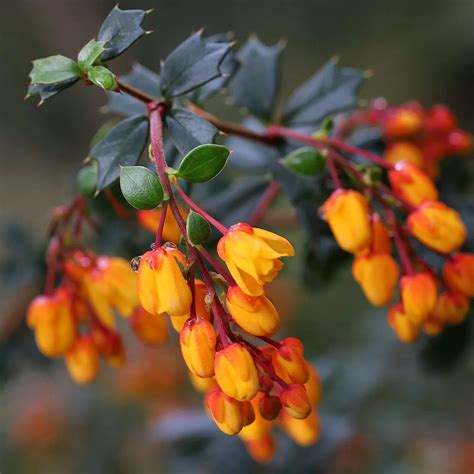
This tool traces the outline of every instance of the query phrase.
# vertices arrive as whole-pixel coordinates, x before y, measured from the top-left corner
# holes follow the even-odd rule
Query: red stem
[[[341,189],[341,184],[337,171],[335,164],[335,161],[332,155],[328,155],[326,162],[327,169],[336,189]]]
[[[158,227],[155,240],[155,248],[159,247],[161,245],[162,241],[163,232],[166,219],[166,215],[168,207],[168,204],[165,200],[163,203]]]
[[[200,252],[208,262],[217,272],[223,276],[228,283],[232,286],[236,284],[234,279],[233,278],[224,268],[205,248],[201,246],[199,250]]]
[[[131,216],[118,200],[110,189],[106,189],[105,191],[104,189],[104,195],[107,201],[108,201],[112,208],[115,213],[120,219],[125,220],[129,219]]]
[[[255,225],[262,219],[269,207],[273,201],[278,195],[281,189],[280,184],[272,180],[269,184],[261,198],[255,209],[249,218],[247,222],[251,225]]]

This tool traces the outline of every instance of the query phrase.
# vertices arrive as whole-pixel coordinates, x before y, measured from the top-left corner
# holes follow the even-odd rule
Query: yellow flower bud
[[[445,264],[443,268],[443,276],[447,285],[451,290],[459,292],[468,297],[474,298],[474,254],[468,253],[458,253],[447,262]]]
[[[395,332],[401,341],[406,343],[410,343],[415,341],[419,335],[420,331],[419,325],[416,324],[409,318],[405,312],[402,304],[398,303],[390,308],[388,313],[387,318],[389,324]]]
[[[142,210],[137,212],[137,220],[141,225],[155,235],[158,229],[162,208],[150,210]],[[182,235],[173,213],[169,209],[166,214],[163,230],[163,240],[178,243]],[[189,212],[179,206],[180,213],[185,221]]]
[[[205,378],[199,377],[193,373],[194,372],[189,371],[189,376],[191,383],[196,390],[202,393],[205,393],[214,388],[217,387],[217,384],[214,377],[209,377]]]
[[[394,165],[402,161],[411,163],[421,168],[423,165],[423,156],[420,148],[411,142],[407,141],[400,141],[392,144],[388,146],[384,154],[384,158],[390,163]]]
[[[428,272],[424,272],[414,275],[407,275],[402,277],[400,285],[402,302],[406,315],[417,325],[421,324],[433,310],[436,304],[437,296],[437,286],[433,277]]]
[[[321,401],[322,395],[322,386],[319,374],[313,365],[308,363],[307,365],[309,370],[309,377],[308,381],[304,384],[308,397],[309,401],[312,406],[318,405]]]
[[[282,410],[279,420],[282,427],[287,434],[297,443],[301,446],[306,447],[315,443],[319,440],[321,432],[321,427],[320,418],[316,410],[314,408],[307,417],[303,419],[297,419]]]
[[[130,320],[130,325],[133,331],[138,338],[147,345],[154,346],[160,345],[165,342],[167,335],[167,323],[165,318],[163,315],[151,314],[149,313],[141,307],[137,307],[134,312]]]
[[[302,384],[307,382],[309,378],[309,371],[307,363],[303,357],[304,349],[303,344],[297,338],[286,338],[281,342],[279,347],[272,352],[272,364],[277,375],[288,384]]]
[[[99,359],[97,351],[93,342],[88,336],[82,336],[77,338],[74,344],[65,356],[65,360],[66,366],[71,376],[76,383],[83,384],[88,383],[95,379],[99,371]]]
[[[286,412],[288,414],[294,418],[303,419],[307,417],[310,413],[312,408],[307,395],[305,387],[300,384],[292,384],[283,390],[280,395],[280,399],[282,406]]]
[[[469,299],[461,293],[452,291],[445,291],[439,295],[433,314],[437,320],[450,324],[459,324],[464,321],[469,311],[470,305]]]

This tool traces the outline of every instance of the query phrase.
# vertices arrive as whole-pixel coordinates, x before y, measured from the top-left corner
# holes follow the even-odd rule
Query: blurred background
[[[37,109],[34,100],[24,101],[32,59],[58,53],[71,56],[94,35],[115,2],[104,0],[23,0],[2,3],[0,18],[0,104],[0,472],[5,473],[46,473],[113,474],[253,472],[468,474],[474,471],[474,355],[471,322],[455,328],[435,339],[408,346],[400,344],[387,326],[383,311],[371,310],[351,278],[349,260],[323,285],[302,285],[300,277],[302,262],[295,261],[270,292],[285,321],[285,332],[300,337],[323,377],[325,392],[322,406],[323,436],[319,444],[305,450],[282,436],[275,460],[266,467],[254,464],[239,441],[221,434],[202,412],[200,396],[193,393],[185,376],[174,333],[167,347],[147,351],[130,340],[129,361],[122,371],[104,371],[98,382],[84,388],[72,384],[61,362],[47,361],[36,351],[32,334],[22,326],[27,302],[41,289],[41,254],[44,249],[48,214],[55,205],[68,202],[74,194],[74,176],[87,153],[92,135],[108,117],[98,111],[107,99],[98,89],[75,87]],[[156,8],[145,25],[154,32],[111,65],[117,73],[125,73],[135,60],[152,69],[182,40],[201,26],[209,33],[232,30],[240,42],[255,33],[266,43],[287,40],[283,63],[282,98],[329,58],[337,54],[343,65],[370,70],[375,74],[362,89],[362,99],[384,96],[391,104],[416,99],[426,107],[442,102],[453,108],[463,129],[474,132],[474,2],[467,0],[430,0],[383,2],[376,0],[202,0],[196,3],[183,0],[121,1],[121,8]],[[100,244],[110,252],[119,251],[124,234],[118,230]],[[226,108],[222,101],[214,103],[216,113],[226,115]],[[473,185],[463,199],[473,208]]]

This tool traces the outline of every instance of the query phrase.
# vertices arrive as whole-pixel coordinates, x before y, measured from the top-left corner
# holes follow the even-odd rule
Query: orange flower
[[[319,404],[321,400],[322,396],[322,386],[319,375],[313,365],[308,363],[307,365],[309,370],[309,379],[304,385],[311,405],[314,406]]]
[[[157,249],[147,252],[142,256],[138,270],[137,285],[139,299],[141,304],[146,311],[152,314],[158,314],[167,313],[171,316],[181,316],[189,313],[192,297],[190,290],[178,264],[185,265],[185,256],[177,249],[174,246],[165,244]]]
[[[71,376],[76,383],[83,384],[88,383],[95,379],[99,371],[99,359],[97,351],[92,339],[87,336],[82,336],[77,338],[74,344],[68,352],[65,357],[66,366]]]
[[[304,358],[304,346],[298,339],[290,337],[281,341],[280,345],[272,354],[272,364],[277,375],[288,384],[302,384],[307,382],[309,378],[309,372],[307,364]]]
[[[275,450],[275,442],[273,437],[271,433],[269,433],[257,439],[245,440],[244,442],[247,449],[250,455],[256,462],[265,464],[269,462],[273,458]]]
[[[352,273],[355,280],[360,284],[365,295],[373,306],[383,306],[389,303],[393,296],[393,293],[399,278],[399,269],[398,265],[392,256],[388,254],[382,254],[371,253],[364,255],[360,255],[355,258],[352,268]]]
[[[412,143],[408,141],[401,141],[389,145],[385,151],[384,158],[390,163],[394,165],[402,161],[411,163],[421,168],[423,164],[423,156],[421,151],[419,147]]]
[[[214,377],[202,378],[189,371],[189,376],[191,383],[195,389],[199,392],[205,393],[218,386]]]
[[[245,424],[249,411],[254,410],[250,402],[241,402],[227,395],[218,388],[217,388],[210,391],[206,398],[206,405],[211,416],[220,430],[226,434],[231,435],[235,435],[241,431]]]
[[[158,208],[153,210],[142,210],[137,212],[138,223],[155,235],[158,229],[162,208]],[[163,240],[178,243],[182,235],[173,213],[168,209],[165,217],[165,221],[163,231]],[[179,211],[185,221],[189,212],[179,206]]]
[[[252,296],[259,296],[263,294],[263,285],[273,280],[283,266],[280,257],[295,255],[292,245],[286,239],[266,230],[254,228],[247,224],[239,223],[230,227],[225,235],[220,240],[217,247],[220,258],[224,260],[232,276],[243,291]]]
[[[310,413],[312,409],[304,386],[300,384],[291,384],[280,393],[280,400],[283,408],[292,418],[302,419],[306,418]]]
[[[446,283],[451,290],[457,291],[470,298],[474,298],[474,254],[468,253],[458,253],[451,258],[448,262],[446,262],[443,268],[443,276]]]
[[[399,108],[389,116],[385,124],[385,132],[386,136],[392,139],[396,139],[406,137],[417,133],[421,128],[423,121],[423,116],[421,112],[417,110],[414,110],[406,107],[404,108]]]
[[[396,194],[413,206],[417,206],[427,201],[438,199],[438,192],[432,180],[417,166],[407,161],[403,161],[396,164],[393,169],[388,172],[388,178],[391,185]]]
[[[379,214],[374,211],[371,216],[372,241],[370,247],[372,252],[380,254],[384,253],[389,254],[391,253],[391,243],[389,235],[386,227]]]
[[[207,320],[203,318],[194,318],[187,321],[180,333],[180,344],[183,357],[190,371],[200,377],[208,378],[214,376],[214,363],[216,340],[216,333],[211,323]]]
[[[401,303],[398,303],[393,306],[390,309],[387,316],[388,322],[397,335],[399,339],[403,342],[408,343],[414,342],[419,335],[420,331],[419,326],[412,321],[407,315]]]
[[[224,393],[238,400],[251,400],[257,392],[259,387],[259,379],[256,367],[252,357],[248,351],[241,344],[234,343],[217,352],[215,359],[215,375],[217,383]]]
[[[58,357],[64,355],[72,345],[76,336],[76,327],[73,315],[71,309],[71,299],[69,294],[62,288],[58,288],[52,296],[41,295],[35,298],[30,304],[28,309],[27,320],[28,326],[35,331],[35,337],[36,343],[41,353],[49,357]]]
[[[437,286],[433,277],[428,272],[424,272],[414,275],[407,275],[402,277],[400,285],[401,291],[401,296],[405,312],[408,318],[416,324],[421,324],[433,310],[436,304],[437,296]]]
[[[448,149],[450,153],[463,155],[468,153],[472,150],[473,146],[473,139],[472,135],[460,129],[456,129],[451,132],[448,136]]]
[[[167,326],[165,317],[162,315],[151,314],[149,313],[141,307],[137,307],[134,312],[130,320],[130,325],[133,331],[138,338],[147,345],[154,346],[160,345],[165,342],[167,334]]]
[[[344,190],[340,189],[333,192],[322,206],[322,212],[325,217],[338,244],[343,249],[352,253],[358,253],[364,250],[370,245],[372,234],[367,202],[361,193],[353,190]]]
[[[307,417],[303,419],[297,419],[282,410],[279,419],[282,428],[293,440],[301,446],[307,447],[315,443],[319,440],[321,432],[321,422],[317,411],[314,408]]]
[[[452,291],[447,291],[440,294],[438,298],[437,303],[433,312],[434,316],[439,320],[449,324],[458,324],[464,321],[469,311],[470,303],[468,298],[461,293]]]
[[[276,419],[281,409],[281,404],[280,399],[276,396],[261,392],[263,394],[259,397],[258,404],[258,408],[257,412],[261,414],[264,419],[270,421]]]
[[[443,253],[450,253],[458,249],[464,244],[467,234],[465,226],[461,219],[459,213],[440,202],[436,201],[431,201],[423,204],[410,214],[407,220],[407,226],[410,233],[426,246]]]
[[[422,323],[422,328],[425,333],[430,336],[435,336],[441,333],[444,328],[444,323],[442,320],[438,319],[436,315],[433,313],[428,316],[428,318]]]
[[[257,336],[271,336],[279,329],[280,323],[279,317],[275,308],[269,299],[263,294],[259,296],[250,296],[245,293],[238,287],[230,287],[227,292],[227,298],[226,300],[227,308],[234,320],[243,330],[252,335]]]

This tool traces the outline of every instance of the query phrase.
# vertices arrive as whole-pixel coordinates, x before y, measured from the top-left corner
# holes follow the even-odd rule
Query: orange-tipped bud
[[[181,316],[189,313],[192,297],[191,292],[178,264],[178,262],[185,266],[185,258],[183,254],[173,246],[165,244],[161,247],[153,251],[146,252],[141,259],[138,271],[137,286],[140,303],[147,312],[159,315],[163,313],[167,313],[171,316]]]
[[[406,161],[397,163],[392,170],[388,171],[388,179],[393,189],[397,195],[412,205],[417,206],[427,201],[438,199],[438,191],[432,180],[417,166],[412,163]]]
[[[453,112],[449,108],[441,104],[439,104],[434,106],[430,109],[428,118],[427,119],[427,125],[429,129],[436,133],[441,134],[445,134],[449,132],[454,129],[457,125],[457,120]]]
[[[438,319],[436,315],[433,313],[429,315],[429,317],[423,322],[422,326],[422,330],[428,335],[431,336],[435,336],[441,333],[444,328],[444,323],[442,320]]]
[[[234,320],[243,330],[252,335],[257,336],[271,336],[279,329],[280,323],[279,317],[275,308],[271,302],[265,295],[255,296],[250,296],[245,293],[238,287],[230,287],[227,292],[227,298],[226,300],[227,308]]]
[[[81,384],[85,384],[90,382],[95,379],[99,371],[99,358],[96,348],[92,339],[86,336],[82,336],[77,338],[74,344],[65,356],[65,360],[66,366],[71,376],[76,383]]]
[[[281,409],[281,403],[279,397],[267,394],[263,394],[259,399],[258,403],[259,411],[262,417],[269,421],[276,419]]]
[[[322,209],[322,213],[325,217],[337,242],[340,247],[348,252],[354,253],[358,253],[364,250],[370,245],[372,234],[367,202],[361,193],[353,190],[344,190],[340,189],[333,192],[323,205]]]
[[[372,252],[380,254],[384,253],[389,254],[391,253],[391,243],[389,235],[386,227],[379,214],[374,212],[371,217],[372,241],[370,245],[370,248]]]
[[[437,286],[433,277],[428,272],[424,272],[414,275],[407,275],[402,277],[400,285],[401,293],[401,297],[405,313],[413,322],[418,325],[422,323],[433,310],[436,304],[437,296]]]
[[[214,377],[203,378],[197,376],[193,373],[189,371],[189,376],[191,383],[196,390],[202,393],[205,393],[218,386]]]
[[[264,418],[261,413],[260,408],[260,402],[266,395],[262,392],[258,392],[253,399],[249,403],[253,408],[253,419],[251,423],[246,424],[242,430],[239,435],[244,441],[258,440],[270,433],[271,427],[271,422]]]
[[[458,154],[463,155],[469,153],[473,148],[473,139],[472,135],[460,129],[456,129],[449,133],[447,140],[448,142],[448,151],[453,154]]]
[[[322,386],[319,374],[313,365],[308,363],[309,374],[310,374],[308,381],[304,384],[310,403],[313,406],[317,405],[321,402],[322,396]]]
[[[214,376],[214,363],[216,340],[217,340],[215,331],[211,323],[207,320],[203,318],[195,318],[188,321],[184,326],[180,333],[180,344],[183,357],[190,371],[200,377],[208,378]]]
[[[466,228],[458,212],[442,203],[437,201],[431,201],[423,204],[410,214],[407,220],[407,226],[410,233],[426,246],[443,253],[450,253],[458,249],[464,244],[467,234]]]
[[[360,285],[366,297],[372,305],[380,307],[388,304],[392,298],[394,290],[398,282],[400,272],[398,265],[393,257],[388,254],[380,254],[370,253],[365,255],[360,255],[355,258],[352,268],[352,273],[354,278]]]
[[[257,462],[263,464],[267,463],[272,460],[275,452],[275,442],[273,437],[271,433],[268,433],[262,437],[257,439],[247,440],[244,441],[246,449],[252,458]]]
[[[155,235],[158,229],[162,208],[152,210],[142,210],[137,212],[137,220],[141,225]],[[178,243],[182,235],[173,213],[169,209],[166,214],[163,230],[163,240]],[[179,207],[180,214],[182,215],[184,220],[186,220],[188,213],[185,209]]]
[[[272,364],[277,375],[288,384],[303,384],[307,382],[309,378],[309,370],[306,362],[304,358],[304,346],[297,338],[287,338],[282,341],[280,345],[272,354]]]
[[[408,141],[401,141],[392,144],[387,147],[384,154],[384,158],[390,163],[394,165],[400,162],[409,162],[421,168],[423,164],[423,156],[421,151],[419,147],[412,143]]]
[[[62,289],[58,289],[53,295],[49,296],[42,295],[35,298],[30,304],[28,309],[27,320],[29,327],[34,329],[36,343],[41,353],[49,357],[58,357],[64,355],[72,345],[76,336],[76,325],[71,310],[71,301],[70,297],[66,291]]]
[[[410,319],[405,312],[402,304],[398,303],[390,308],[387,317],[388,322],[391,327],[397,335],[399,339],[403,342],[408,343],[414,342],[417,338],[419,336],[420,330],[419,326]]]
[[[446,291],[439,295],[433,314],[437,320],[439,320],[449,324],[459,324],[464,321],[469,311],[470,305],[469,299],[461,293],[452,291]]]
[[[319,415],[314,408],[309,415],[303,419],[297,419],[282,411],[279,419],[282,427],[287,434],[297,443],[301,446],[306,447],[315,443],[319,440],[321,432],[321,424]]]
[[[389,116],[385,124],[385,135],[391,139],[396,139],[410,136],[417,133],[421,128],[423,121],[423,116],[420,111],[407,108],[399,108]]]
[[[165,317],[162,315],[151,314],[141,307],[137,307],[134,312],[130,321],[130,325],[133,331],[138,338],[147,345],[154,346],[160,345],[165,342],[167,335],[167,323]]]
[[[249,352],[240,344],[234,343],[217,352],[215,359],[215,376],[218,384],[224,393],[238,400],[251,400],[257,392],[259,387],[259,379],[257,370],[253,359]]]
[[[239,223],[230,227],[227,232],[220,240],[217,247],[219,257],[224,260],[232,276],[240,288],[248,295],[258,296],[263,294],[263,285],[273,280],[282,267],[281,257],[294,256],[294,250],[292,246],[286,239],[266,230],[252,227],[244,223]]]
[[[459,292],[468,297],[474,298],[474,254],[468,253],[458,253],[451,258],[448,262],[446,262],[443,268],[443,276],[447,285],[451,290]]]
[[[230,435],[234,435],[240,432],[244,426],[245,420],[243,405],[248,404],[252,408],[249,402],[241,402],[227,395],[219,389],[217,388],[208,393],[206,400],[206,405],[211,416],[220,430],[226,434]],[[247,405],[245,409],[249,409]]]
[[[281,391],[280,398],[282,406],[288,415],[289,414],[292,418],[302,419],[306,418],[310,413],[312,408],[310,403],[308,397],[305,387],[300,384],[293,384]]]

